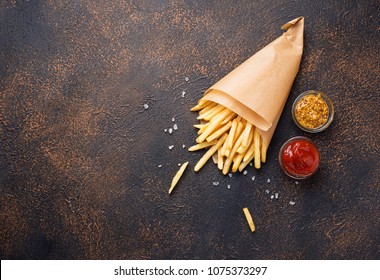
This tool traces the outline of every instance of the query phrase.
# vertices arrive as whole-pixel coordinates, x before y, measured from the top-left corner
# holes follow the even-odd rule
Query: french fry
[[[217,163],[218,169],[222,170],[224,162],[223,155],[222,157],[221,151],[222,147],[221,146],[218,150],[218,154],[217,152],[218,158]]]
[[[204,125],[199,129],[197,133],[198,135],[202,134],[205,130],[210,124],[209,122],[206,123],[201,125]]]
[[[231,128],[229,132],[228,136],[224,144],[223,143],[222,151],[222,155],[224,156],[228,156],[229,153],[227,153],[227,147],[231,141],[231,143],[232,143],[234,136],[235,133],[237,128],[238,123],[237,119],[234,119],[232,122]],[[232,145],[231,146],[232,148]]]
[[[202,114],[201,114],[196,118],[199,120],[203,119],[208,121],[209,120],[215,115],[224,109],[225,107],[221,105],[216,105],[218,106],[213,107],[209,110],[207,111]]]
[[[254,159],[255,157],[254,164],[255,168],[258,169],[261,167],[260,150],[260,139],[261,137],[259,132],[257,128],[256,128],[254,132]]]
[[[250,144],[248,149],[243,159],[243,162],[247,161],[250,157],[251,158],[253,159],[254,157],[255,145],[253,139],[252,140],[251,144]]]
[[[246,149],[248,146],[249,138],[252,127],[252,124],[248,122],[247,121],[243,132],[243,139],[241,145],[238,150],[238,153],[243,153]]]
[[[188,148],[188,151],[195,151],[206,148],[210,146],[212,146],[216,144],[217,142],[217,140],[213,140],[215,141],[205,142],[203,142],[192,146]]]
[[[240,136],[243,130],[244,126],[245,125],[241,122],[241,118],[240,117],[239,117],[237,121],[238,122],[235,134],[233,135],[232,140],[230,137],[229,142],[228,144],[227,142],[226,153],[228,156],[231,152],[232,147],[233,147],[237,140]],[[240,118],[240,121],[239,119]],[[240,143],[239,144],[240,146]]]
[[[240,165],[238,169],[239,169],[240,172],[242,172],[247,165],[252,161],[254,157],[254,153],[252,153],[248,159],[247,157],[246,161],[244,158]]]
[[[248,208],[246,207],[242,209],[244,210],[243,211],[246,219],[250,228],[251,232],[255,232],[255,227],[252,216],[251,215]]]
[[[243,154],[248,150],[249,146],[251,143],[253,139],[254,131],[254,127],[250,124],[249,126],[247,121],[247,125],[249,128],[243,132],[247,134],[245,134],[243,139],[242,142],[241,146],[238,148],[237,152],[241,154]],[[248,132],[246,131],[248,130]],[[248,137],[247,135],[248,134]]]
[[[205,125],[201,124],[195,124],[192,126],[198,129],[200,129]]]
[[[234,162],[232,168],[232,172],[236,172],[238,169],[243,159],[244,155],[245,154],[241,154],[237,153],[234,159]]]
[[[210,124],[205,130],[196,140],[197,143],[200,143],[206,140],[207,137],[216,129],[220,126],[221,121],[228,115],[229,111],[229,109],[225,109],[216,116],[213,116],[215,117],[211,119]]]
[[[208,150],[199,161],[194,168],[194,171],[199,171],[213,154],[220,148],[227,137],[227,134],[224,134],[222,137],[217,140],[217,143]]]
[[[209,136],[206,139],[207,142],[209,142],[215,139],[217,139],[223,134],[229,130],[232,124],[231,122],[230,122],[226,124],[214,132]]]
[[[198,104],[190,109],[190,111],[198,111],[206,107],[212,103],[211,101],[203,99],[200,99],[198,102]]]
[[[214,107],[218,105],[217,104],[213,102],[211,102],[211,103],[199,111],[199,114],[202,114],[208,111]]]
[[[213,163],[217,165],[218,163],[218,157],[217,152],[212,155],[212,159]]]
[[[236,151],[240,145],[242,140],[242,134],[241,134],[235,143],[232,149],[224,164],[222,171],[222,172],[225,176],[227,174],[229,170],[235,155]]]
[[[168,192],[170,195],[171,193],[183,174],[189,162],[185,162],[180,168],[177,172],[176,174],[173,178],[172,183],[171,181],[171,186]]]
[[[231,111],[231,113],[223,120],[221,124],[225,124],[227,123],[236,117],[236,113],[235,113]]]
[[[263,141],[261,137],[262,142],[261,149],[261,162],[264,163],[266,162],[266,155],[268,147],[268,144]]]

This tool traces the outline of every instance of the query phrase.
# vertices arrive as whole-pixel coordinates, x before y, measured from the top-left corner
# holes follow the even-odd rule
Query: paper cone
[[[255,54],[207,90],[203,98],[220,104],[228,108],[241,116],[253,124],[258,128],[263,139],[264,144],[268,146],[271,140],[287,99],[293,83],[299,69],[303,48],[304,17],[299,17],[283,25],[282,29],[288,30],[278,38]]]

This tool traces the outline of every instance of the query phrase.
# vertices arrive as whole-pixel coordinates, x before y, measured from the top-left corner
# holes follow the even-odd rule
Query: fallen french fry
[[[250,213],[248,208],[246,207],[242,209],[244,210],[243,211],[246,219],[250,228],[251,232],[255,232],[255,225],[253,221],[253,219]]]
[[[186,163],[183,163],[179,170],[178,170],[176,174],[173,178],[170,189],[169,189],[168,193],[171,194],[171,193],[183,174],[189,162],[184,162]]]

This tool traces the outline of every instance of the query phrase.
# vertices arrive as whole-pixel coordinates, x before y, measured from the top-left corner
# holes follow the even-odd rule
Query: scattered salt
[[[174,145],[171,145],[168,147],[170,150],[174,148]]]
[[[188,82],[189,81],[189,77],[185,77],[185,81]]]
[[[159,166],[158,164],[158,168],[161,168],[162,167],[161,163]]]
[[[294,183],[298,185],[300,183],[298,181],[294,181],[296,182]]]
[[[164,129],[165,134],[168,130],[166,129]]]
[[[174,116],[172,119],[172,122],[176,121],[175,120]]]
[[[269,198],[273,199],[274,197],[274,195],[270,195],[272,196]]]
[[[232,173],[229,173],[228,176],[231,177],[232,177]]]
[[[251,161],[249,165],[252,166],[253,166],[253,163]]]
[[[182,148],[185,148],[186,147],[184,143],[182,146]]]
[[[243,174],[246,175],[248,173],[247,170],[244,170]]]
[[[174,129],[170,128],[168,130],[169,134],[172,134],[173,130]]]
[[[215,186],[219,185],[219,182],[213,182],[214,187]]]
[[[253,176],[252,179],[253,182],[255,180],[255,176]]]
[[[268,195],[270,191],[267,189],[266,192]]]
[[[269,179],[267,179],[267,183],[270,183],[271,180]]]
[[[275,198],[278,199],[279,197],[279,193],[275,193]]]
[[[149,105],[147,104],[145,104],[143,105],[144,109],[148,109],[149,107]]]
[[[181,166],[181,163],[178,163],[178,166]]]
[[[184,91],[182,91],[181,96],[184,97],[185,97],[186,92]]]
[[[289,204],[293,206],[294,204],[295,206],[295,202],[294,201],[290,201]]]
[[[230,189],[230,185],[227,185],[227,188]]]
[[[173,127],[174,130],[177,130],[178,129],[178,125],[176,124],[174,124]]]

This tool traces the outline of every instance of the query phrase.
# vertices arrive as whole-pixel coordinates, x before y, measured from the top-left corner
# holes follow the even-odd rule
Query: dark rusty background
[[[0,151],[1,204],[0,253],[1,259],[380,259],[379,151],[380,1],[283,1],[123,1],[67,1],[1,0],[0,5],[0,74],[1,78]],[[249,167],[248,173],[224,177],[211,162],[196,175],[192,169],[202,153],[189,153],[182,145],[191,146],[196,136],[196,114],[189,111],[207,88],[261,48],[282,34],[280,25],[300,15],[305,16],[305,49],[300,69],[269,150],[268,161],[259,172]],[[298,94],[309,89],[320,89],[329,94],[335,105],[336,115],[333,124],[323,133],[312,135],[300,131],[291,120],[290,105]],[[279,168],[277,154],[283,142],[295,135],[310,136],[321,149],[322,160],[319,172],[310,180],[299,182],[286,177]],[[171,197],[166,192],[179,164],[188,160],[190,166]],[[245,206],[249,207],[257,225],[257,233],[250,233],[242,211]],[[163,130],[177,123],[179,128],[171,136]],[[277,191],[280,199],[270,198]]]

